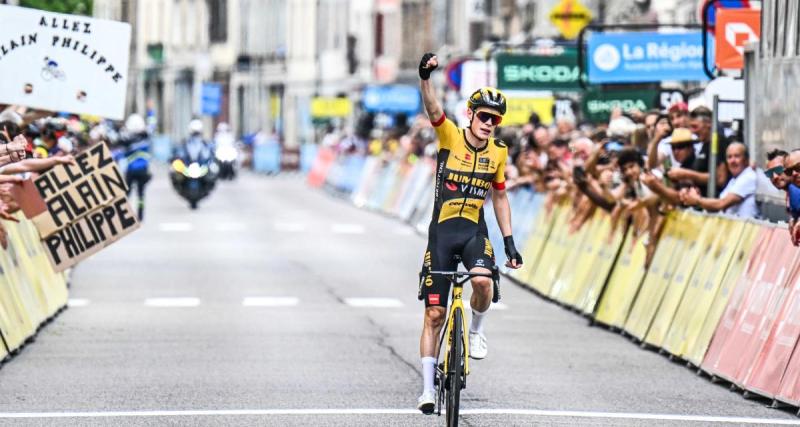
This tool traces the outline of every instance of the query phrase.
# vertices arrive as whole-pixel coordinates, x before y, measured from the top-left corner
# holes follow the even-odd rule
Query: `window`
[[[223,43],[227,41],[227,0],[207,0],[209,15],[209,38],[212,43],[219,42]]]

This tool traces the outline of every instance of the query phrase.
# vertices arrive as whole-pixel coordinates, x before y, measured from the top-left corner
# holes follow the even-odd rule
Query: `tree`
[[[53,12],[91,16],[93,9],[93,0],[21,0],[18,5],[25,7],[39,9]]]

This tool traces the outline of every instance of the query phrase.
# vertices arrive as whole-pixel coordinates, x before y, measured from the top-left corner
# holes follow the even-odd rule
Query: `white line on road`
[[[68,300],[68,306],[71,307],[84,307],[89,305],[90,304],[90,300],[81,298],[72,298]]]
[[[403,226],[403,227],[396,228],[393,232],[393,234],[403,236],[415,235],[415,231],[412,228],[407,226]]]
[[[366,308],[396,308],[403,307],[403,303],[397,299],[391,298],[345,298],[344,302],[351,307]]]
[[[193,230],[193,224],[186,222],[171,222],[169,223],[163,223],[159,224],[160,231],[165,232],[188,232]]]
[[[192,297],[175,297],[173,298],[149,298],[145,300],[144,305],[150,307],[196,307],[200,305],[200,299]]]
[[[274,225],[274,230],[282,232],[300,232],[305,231],[306,227],[303,223],[279,222],[275,222]]]
[[[239,222],[224,222],[216,225],[216,230],[219,231],[224,232],[239,231],[243,231],[247,230],[247,225],[243,223]]]
[[[365,234],[365,229],[362,225],[356,224],[334,224],[331,228],[331,232],[338,234]]]
[[[245,297],[241,305],[248,307],[285,307],[298,305],[299,299],[295,297]]]
[[[301,415],[408,415],[419,416],[419,411],[411,409],[296,409],[190,410],[119,411],[97,412],[18,412],[0,413],[0,419],[23,418],[97,418],[120,417],[168,417],[191,416],[258,416]],[[776,425],[800,425],[800,420],[788,419],[693,415],[603,412],[523,409],[462,409],[460,415],[505,415],[572,418],[590,418],[673,421],[708,423],[765,424]]]

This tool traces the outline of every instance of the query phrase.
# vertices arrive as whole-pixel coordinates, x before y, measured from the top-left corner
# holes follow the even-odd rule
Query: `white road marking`
[[[145,300],[144,305],[150,307],[196,307],[200,305],[200,299],[192,297],[173,297],[171,298],[149,298]]]
[[[15,412],[0,413],[0,419],[43,418],[98,418],[121,417],[163,417],[200,416],[260,416],[295,415],[408,415],[419,416],[419,411],[412,409],[297,409],[191,410],[116,411],[98,412]],[[640,413],[628,413],[581,411],[522,409],[461,409],[460,415],[507,415],[568,418],[627,419],[634,420],[683,421],[685,422],[788,425],[800,425],[800,420],[792,419],[692,415]]]
[[[391,298],[345,298],[345,303],[351,307],[366,308],[396,308],[403,307],[403,303],[397,299]]]
[[[68,306],[71,307],[84,307],[89,305],[90,304],[90,300],[81,298],[70,298],[72,299],[68,299]]]
[[[334,224],[331,228],[331,232],[338,234],[365,234],[365,229],[362,225],[356,224]]]
[[[165,232],[188,232],[193,230],[193,224],[186,222],[171,222],[169,223],[163,223],[159,224],[160,231]]]
[[[248,307],[285,307],[298,305],[299,299],[295,297],[245,297],[241,305]]]
[[[280,222],[275,222],[274,225],[274,230],[282,232],[300,232],[305,231],[306,227],[304,224],[300,223]]]
[[[225,232],[238,231],[243,231],[247,230],[247,225],[243,223],[239,222],[224,222],[222,223],[218,223],[215,227],[217,231]]]
[[[403,226],[405,227],[400,227],[395,229],[393,233],[393,234],[403,236],[407,236],[415,234],[415,232],[411,227]]]

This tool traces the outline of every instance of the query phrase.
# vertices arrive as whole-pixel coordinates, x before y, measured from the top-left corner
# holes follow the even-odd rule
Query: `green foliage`
[[[22,0],[19,2],[20,6],[68,14],[75,14],[91,16],[93,9],[93,0]]]

